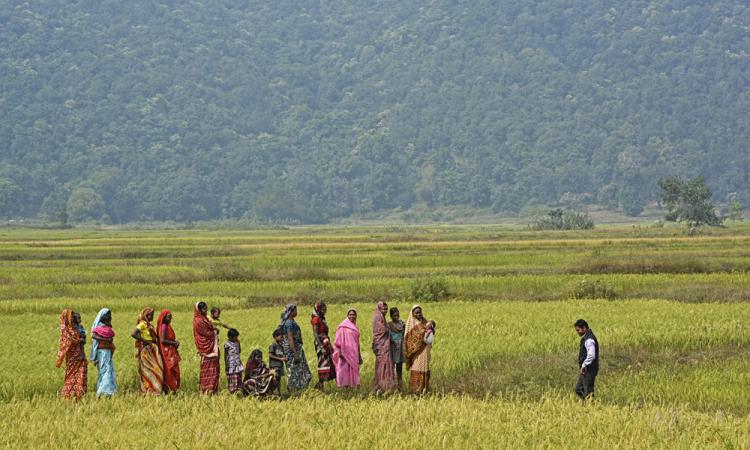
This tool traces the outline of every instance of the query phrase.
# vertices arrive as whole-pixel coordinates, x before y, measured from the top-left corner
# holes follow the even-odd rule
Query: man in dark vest
[[[583,399],[587,399],[594,394],[594,389],[595,379],[598,373],[599,367],[599,347],[597,339],[585,320],[580,319],[575,322],[574,326],[577,333],[581,337],[578,357],[579,375],[575,390],[578,396]]]

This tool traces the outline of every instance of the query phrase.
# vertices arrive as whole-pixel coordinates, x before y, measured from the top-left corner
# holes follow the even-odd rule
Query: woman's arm
[[[149,345],[153,343],[150,341],[143,339],[140,329],[136,328],[131,334],[131,337],[145,345]]]
[[[290,329],[287,333],[287,341],[289,346],[292,353],[295,354],[297,353],[296,344],[294,340],[294,336],[291,330]]]
[[[312,327],[313,335],[315,342],[317,346],[322,347],[322,343],[319,338],[319,324],[312,323]]]
[[[166,338],[167,333],[166,332],[166,327],[162,327],[164,328],[161,331],[161,341],[162,345],[168,345],[172,346],[177,347],[179,346],[179,342],[176,340],[170,340]]]

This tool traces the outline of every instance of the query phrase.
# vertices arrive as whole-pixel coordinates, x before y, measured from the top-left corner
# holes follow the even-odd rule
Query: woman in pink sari
[[[356,325],[357,313],[355,309],[350,309],[347,314],[347,318],[338,327],[336,333],[334,346],[333,361],[336,366],[336,382],[338,387],[356,387],[360,385],[360,378],[359,369],[362,362],[360,347],[360,333]]]
[[[394,366],[392,361],[390,347],[391,347],[390,332],[385,317],[388,310],[388,306],[384,301],[379,302],[373,316],[372,329],[373,335],[372,348],[376,358],[375,367],[375,388],[376,392],[385,392],[393,390],[395,386],[394,371]]]

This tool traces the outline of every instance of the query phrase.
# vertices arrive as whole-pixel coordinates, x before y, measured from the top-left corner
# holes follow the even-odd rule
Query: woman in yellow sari
[[[158,344],[158,338],[155,328],[150,324],[153,320],[154,312],[152,308],[147,307],[142,310],[138,317],[135,329],[131,335],[135,340],[136,354],[135,354],[139,370],[140,378],[140,388],[142,393],[146,393],[154,395],[160,395],[163,389],[164,373],[164,367]]]
[[[407,321],[405,329],[404,346],[404,357],[407,368],[410,370],[410,390],[415,393],[422,394],[426,393],[429,388],[430,371],[429,368],[431,356],[431,340],[426,338],[428,327],[428,322],[423,316],[421,306],[416,305],[411,308],[411,313]]]

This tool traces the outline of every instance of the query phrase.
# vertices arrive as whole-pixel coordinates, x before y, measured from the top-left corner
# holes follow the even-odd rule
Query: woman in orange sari
[[[63,360],[65,360],[65,372],[64,385],[61,392],[62,398],[79,400],[87,390],[87,361],[85,356],[84,349],[86,334],[85,330],[81,325],[81,318],[79,314],[69,309],[64,309],[60,317],[60,333],[59,348],[56,363],[57,368],[61,367]]]
[[[431,356],[431,340],[426,339],[428,322],[423,316],[422,309],[418,304],[411,308],[411,313],[407,321],[405,329],[404,346],[404,357],[407,367],[410,371],[410,390],[415,393],[422,394],[426,393],[429,387],[430,372],[429,368]]]
[[[176,336],[171,326],[172,314],[170,310],[162,310],[157,321],[157,331],[159,339],[159,345],[164,365],[164,380],[163,389],[165,393],[176,392],[180,386],[180,369],[179,364],[181,360],[178,350],[180,342],[176,340]]]
[[[138,317],[135,329],[131,335],[135,340],[136,354],[135,354],[139,370],[140,378],[140,389],[143,394],[160,395],[163,389],[164,373],[164,367],[161,355],[158,346],[158,337],[154,327],[150,324],[153,320],[154,310],[148,306],[142,310]]]
[[[218,333],[213,326],[207,316],[208,308],[205,302],[197,302],[194,308],[194,319],[193,323],[195,344],[201,359],[200,366],[199,383],[200,393],[213,394],[218,392],[220,372],[220,368],[218,344]]]

